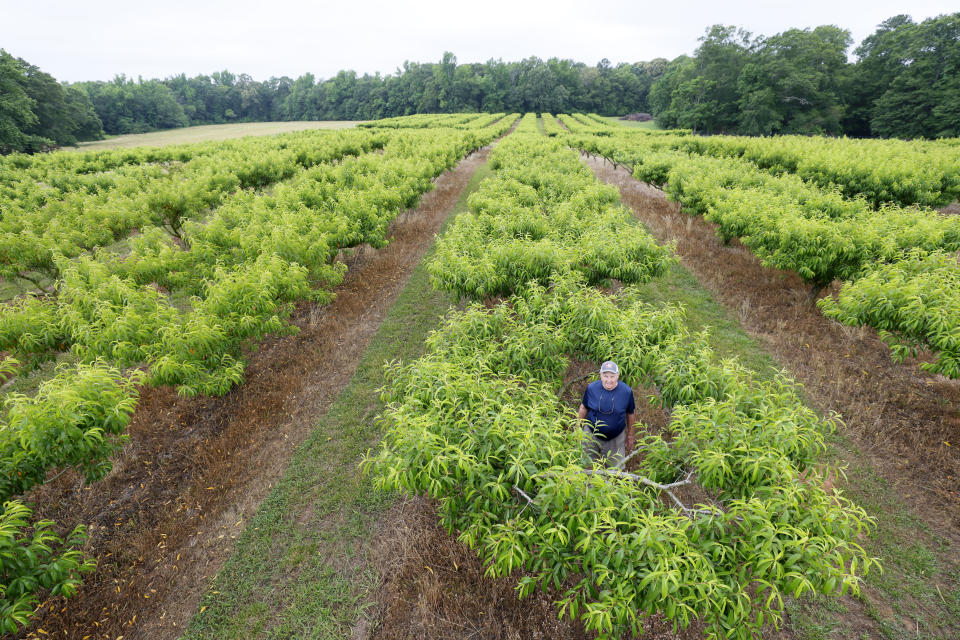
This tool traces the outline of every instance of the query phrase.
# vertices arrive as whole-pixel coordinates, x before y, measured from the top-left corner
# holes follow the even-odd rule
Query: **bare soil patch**
[[[651,121],[654,119],[652,115],[648,113],[633,113],[618,117],[621,120],[641,122],[646,122]]]
[[[297,335],[268,338],[249,356],[244,384],[222,398],[180,398],[172,388],[145,388],[128,432],[131,437],[108,478],[87,488],[77,475],[68,474],[39,488],[30,498],[39,514],[65,526],[78,521],[92,525],[88,552],[99,559],[99,567],[70,601],[55,598],[41,607],[34,625],[20,636],[89,639],[177,638],[209,581],[230,554],[233,541],[281,475],[292,453],[309,433],[318,416],[347,384],[365,348],[477,168],[487,161],[485,148],[435,180],[436,189],[425,195],[419,208],[395,220],[389,245],[382,250],[362,249],[350,258],[351,267],[332,304],[319,308],[311,303],[299,303],[291,322],[301,330]]]
[[[955,544],[960,542],[960,382],[921,371],[913,360],[899,365],[891,361],[888,349],[872,329],[846,327],[828,319],[807,302],[808,288],[797,275],[762,266],[757,258],[736,240],[726,247],[714,233],[715,226],[700,217],[688,216],[660,190],[635,180],[627,169],[615,167],[600,158],[583,158],[601,180],[620,188],[623,202],[632,208],[659,241],[675,240],[681,261],[708,291],[738,319],[742,327],[803,384],[810,402],[820,410],[841,412],[845,423],[844,433],[882,476],[917,508],[918,515]],[[840,285],[836,282],[825,294],[835,293]]]
[[[274,122],[240,123],[186,127],[140,134],[128,134],[116,136],[100,141],[81,142],[75,147],[61,147],[62,150],[94,151],[145,146],[156,147],[174,144],[189,144],[203,142],[224,140],[249,136],[261,136],[313,129],[340,129],[354,127],[357,123],[353,121],[292,121],[288,122]]]
[[[398,503],[384,519],[391,524],[375,542],[374,557],[386,579],[378,593],[378,612],[369,636],[372,640],[475,639],[503,640],[554,639],[585,640],[589,638],[580,625],[558,619],[553,601],[559,594],[551,598],[539,593],[520,601],[515,590],[517,577],[491,578],[485,576],[484,567],[474,551],[458,541],[439,526],[435,504],[423,497]]]

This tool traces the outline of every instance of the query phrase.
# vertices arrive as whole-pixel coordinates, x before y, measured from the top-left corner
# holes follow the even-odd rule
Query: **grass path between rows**
[[[375,492],[370,479],[360,476],[357,467],[361,456],[380,439],[380,431],[373,418],[383,406],[376,391],[384,382],[383,363],[396,359],[411,360],[423,354],[425,338],[456,301],[451,295],[433,290],[425,266],[426,259],[419,264],[362,357],[352,379],[292,458],[288,469],[239,538],[233,555],[215,579],[189,624],[184,638],[235,639],[258,637],[329,639],[349,637],[353,626],[371,605],[378,578],[365,563],[370,537],[375,534],[380,516],[392,505],[396,497]],[[443,228],[460,212],[466,210],[466,198],[491,171],[486,164],[477,170]]]

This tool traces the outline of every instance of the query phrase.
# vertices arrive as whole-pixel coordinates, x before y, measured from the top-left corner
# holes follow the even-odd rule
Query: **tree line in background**
[[[102,124],[86,92],[80,87],[60,84],[49,74],[42,72],[39,68],[0,49],[0,153],[4,154],[13,151],[36,152],[57,146],[74,144],[78,141],[102,138],[103,131]]]
[[[569,60],[529,58],[516,62],[491,61],[460,65],[450,52],[437,63],[406,63],[393,74],[363,74],[345,70],[324,81],[307,72],[298,78],[274,77],[262,82],[226,71],[189,78],[184,74],[161,80],[134,80],[121,75],[110,81],[61,84],[31,64],[0,50],[0,152],[34,151],[109,134],[138,133],[181,126],[251,121],[362,120],[420,113],[486,112],[592,112],[608,115],[651,112],[662,127],[690,128],[697,132],[760,135],[784,133],[893,137],[960,136],[960,12],[916,23],[906,14],[888,19],[855,50],[856,63],[846,58],[853,41],[848,31],[834,26],[789,30],[771,37],[756,37],[736,27],[716,25],[708,29],[694,55],[612,66],[605,58],[595,66]]]
[[[661,126],[687,128],[697,132],[766,135],[783,133],[915,138],[960,137],[960,12],[915,23],[909,16],[901,15],[886,20],[854,50],[858,62],[847,62],[847,52],[853,42],[848,31],[832,26],[789,30],[771,37],[751,38],[750,34],[733,27],[715,26],[709,29],[692,57],[682,56],[670,62],[650,90],[648,106]]]

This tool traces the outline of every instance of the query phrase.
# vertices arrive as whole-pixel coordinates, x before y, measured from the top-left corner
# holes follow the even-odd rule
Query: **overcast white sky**
[[[693,53],[706,27],[719,23],[740,26],[754,34],[771,35],[787,29],[832,24],[851,30],[855,46],[883,20],[904,12],[918,21],[960,9],[956,1],[816,0],[727,1],[639,0],[568,1],[481,0],[476,2],[340,0],[336,2],[276,0],[160,0],[152,2],[97,0],[0,0],[0,48],[37,66],[61,81],[108,80],[121,72],[130,77],[162,78],[183,72],[191,76],[226,69],[262,80],[283,74],[294,78],[308,71],[326,79],[342,69],[392,74],[405,61],[437,62],[445,51],[452,51],[461,63],[500,58],[510,62],[531,56],[568,58],[592,65],[605,57],[615,64]]]

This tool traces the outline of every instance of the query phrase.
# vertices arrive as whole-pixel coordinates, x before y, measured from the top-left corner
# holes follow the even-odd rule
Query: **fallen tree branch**
[[[586,475],[612,477],[632,480],[649,487],[654,488],[666,493],[683,514],[689,517],[701,514],[716,516],[723,512],[719,508],[711,509],[692,509],[683,504],[673,492],[674,488],[691,484],[694,470],[690,470],[684,479],[666,484],[658,483],[644,476],[613,469],[581,469],[580,471]],[[537,507],[532,498],[515,484],[512,489],[525,499],[529,506]],[[548,473],[539,477],[562,477],[563,474]],[[551,515],[548,509],[547,515]]]
[[[512,489],[516,492],[526,500],[528,504],[524,508],[524,509],[528,506],[532,506],[536,510],[536,506],[533,500],[528,494],[518,487],[519,486],[514,485]]]
[[[695,471],[690,470],[684,479],[667,484],[661,484],[639,475],[613,469],[584,469],[582,472],[588,475],[598,475],[610,477],[618,477],[636,481],[646,486],[657,489],[667,494],[678,508],[687,516],[702,514],[717,515],[718,511],[707,509],[692,509],[683,504],[673,492],[674,488],[691,484],[691,479]]]

